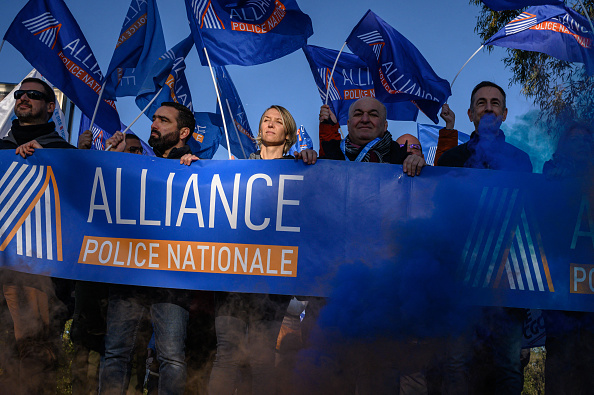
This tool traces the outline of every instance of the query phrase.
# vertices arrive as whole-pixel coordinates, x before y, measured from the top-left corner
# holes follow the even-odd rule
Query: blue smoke
[[[523,115],[516,117],[512,127],[505,123],[502,125],[502,129],[506,135],[506,141],[527,153],[532,161],[533,167],[535,173],[542,173],[542,168],[544,163],[551,158],[557,144],[557,137],[550,134],[539,120],[539,110],[532,110]]]

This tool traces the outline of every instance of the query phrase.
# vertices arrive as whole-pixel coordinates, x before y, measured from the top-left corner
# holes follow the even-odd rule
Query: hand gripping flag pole
[[[230,161],[232,158],[229,140],[228,132],[227,128],[223,109],[219,91],[213,71],[209,56],[205,45],[203,48],[205,53],[209,68],[217,96],[217,100],[221,113],[226,140],[228,149],[228,155]]]
[[[235,123],[236,122],[232,122],[233,125],[237,136],[237,139],[240,145],[244,158],[244,159],[248,159],[244,148],[239,135],[239,132]],[[230,114],[231,119],[233,120],[233,113],[230,106],[229,101],[230,100],[226,99],[226,102],[228,110]],[[230,148],[229,144],[228,147]]]
[[[161,92],[163,88],[162,86],[158,92],[157,92],[153,98],[138,115],[126,128],[122,133],[125,135],[126,133],[134,124],[150,107],[154,102]],[[112,144],[109,144],[105,149],[105,151],[109,151],[112,147]],[[92,122],[91,120],[91,126],[89,129],[93,128],[92,127]]]
[[[337,64],[340,56],[344,48],[347,44],[347,42],[345,42],[341,48],[334,63],[333,67],[330,74],[328,78],[326,95],[325,102],[324,104],[327,105],[329,95],[330,83],[332,81],[332,77]]]

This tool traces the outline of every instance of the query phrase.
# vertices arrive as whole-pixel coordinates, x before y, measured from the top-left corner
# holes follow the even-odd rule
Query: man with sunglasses
[[[2,269],[2,291],[12,318],[18,360],[6,365],[14,369],[5,375],[10,378],[14,391],[9,390],[5,393],[44,393],[55,391],[56,365],[60,341],[56,315],[60,305],[56,296],[55,287],[56,281],[49,277],[18,272]],[[11,129],[6,137],[0,140],[0,149],[11,149],[25,158],[39,148],[74,148],[56,132],[54,122],[49,122],[56,105],[54,90],[45,82],[36,78],[26,78],[22,83],[20,89],[14,92],[15,102],[14,111],[17,119],[13,121]]]
[[[424,158],[424,155],[422,151],[422,147],[420,141],[414,136],[410,134],[403,134],[395,140],[401,147],[406,147],[407,151],[414,155],[420,156],[420,157]]]
[[[51,118],[55,108],[55,95],[53,89],[45,82],[36,78],[26,78],[22,83],[20,89],[14,92],[15,104],[14,111],[17,119],[13,121],[11,129],[6,137],[0,141],[0,149],[15,149],[17,153],[24,157],[30,155],[38,148],[74,148],[57,133],[53,122],[48,122]]]

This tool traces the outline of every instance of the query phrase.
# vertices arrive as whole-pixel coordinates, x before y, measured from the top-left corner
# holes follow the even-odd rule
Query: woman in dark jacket
[[[229,395],[234,393],[242,380],[242,373],[251,372],[251,394],[274,394],[276,385],[275,362],[275,349],[283,318],[292,296],[251,293],[217,292],[215,296],[215,325],[217,337],[217,354],[210,377],[209,394]],[[297,140],[297,126],[290,112],[281,106],[273,105],[264,112],[260,120],[257,141],[260,150],[251,154],[249,159],[288,159],[301,158],[305,163],[314,164],[317,158],[316,151],[306,150],[296,153],[295,157],[288,153]],[[188,165],[199,158],[192,155],[185,155],[180,162]]]

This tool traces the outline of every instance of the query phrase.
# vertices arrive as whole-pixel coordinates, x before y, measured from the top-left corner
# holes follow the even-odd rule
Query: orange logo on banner
[[[226,243],[211,243],[159,240],[149,240],[85,236],[81,248],[78,263],[115,267],[124,267],[157,270],[252,275],[291,277],[297,277],[297,269],[298,247],[292,246],[258,245]]]

